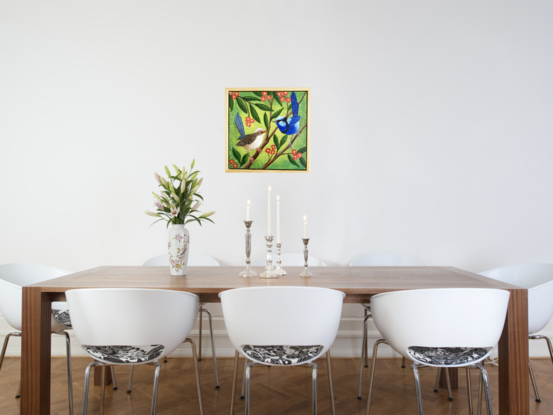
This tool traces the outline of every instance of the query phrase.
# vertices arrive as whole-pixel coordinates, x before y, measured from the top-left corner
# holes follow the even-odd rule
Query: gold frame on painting
[[[311,160],[310,146],[310,88],[281,88],[267,87],[265,88],[225,88],[225,172],[234,173],[310,173],[310,158]],[[292,91],[307,92],[307,101],[306,110],[307,114],[306,129],[306,144],[307,150],[306,165],[304,170],[289,169],[255,169],[229,168],[229,93],[232,92],[277,92],[280,91]]]

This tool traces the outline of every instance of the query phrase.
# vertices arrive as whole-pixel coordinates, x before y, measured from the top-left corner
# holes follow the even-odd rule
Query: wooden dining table
[[[22,372],[21,415],[50,415],[51,329],[51,301],[65,301],[65,292],[72,289],[93,288],[135,288],[166,289],[190,292],[198,295],[201,302],[220,302],[218,294],[226,290],[245,287],[274,286],[299,286],[322,287],[340,290],[346,294],[345,303],[368,303],[372,295],[399,290],[442,288],[495,288],[510,291],[510,297],[507,315],[499,345],[499,406],[501,415],[529,415],[528,328],[528,290],[452,267],[325,267],[309,268],[315,276],[308,278],[299,277],[302,267],[286,267],[288,274],[278,279],[245,278],[238,276],[244,267],[189,267],[186,276],[170,276],[169,267],[103,266],[57,278],[23,288]],[[356,390],[352,390],[352,399],[356,399]],[[264,269],[253,267],[260,274]],[[472,321],[467,324],[480,324]],[[456,312],[463,313],[462,309]]]

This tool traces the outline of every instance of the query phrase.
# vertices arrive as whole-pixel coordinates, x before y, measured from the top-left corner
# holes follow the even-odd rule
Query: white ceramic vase
[[[171,275],[186,276],[189,252],[189,232],[184,225],[172,225],[168,231],[168,249]]]

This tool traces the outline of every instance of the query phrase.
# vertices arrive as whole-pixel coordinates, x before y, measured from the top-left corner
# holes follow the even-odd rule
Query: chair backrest
[[[533,334],[541,330],[546,326],[553,316],[553,264],[541,263],[530,263],[528,264],[520,264],[502,267],[490,270],[480,273],[482,275],[497,280],[528,289],[529,334]]]
[[[510,295],[508,291],[496,289],[433,289],[400,291],[381,294],[371,297],[371,309],[374,322],[378,330],[395,351],[408,358],[407,348],[415,346],[426,347],[475,347],[488,349],[489,354],[496,347],[503,329]]]
[[[304,266],[304,258],[303,254],[293,253],[281,253],[281,264],[283,268],[295,266]],[[308,266],[327,266],[322,260],[312,256],[308,256]],[[254,259],[251,264],[253,266],[266,266],[266,256],[265,256]],[[276,256],[277,255],[273,254],[273,267],[276,263]]]
[[[0,311],[8,323],[17,330],[21,330],[22,326],[22,287],[38,283],[70,274],[73,272],[44,265],[20,263],[0,264]],[[64,328],[52,317],[52,330],[63,330]]]
[[[208,255],[194,252],[190,252],[188,259],[188,266],[220,266],[219,262],[214,258]],[[152,258],[145,262],[142,266],[169,266],[169,254],[163,254]]]
[[[350,266],[427,266],[427,264],[421,261],[405,256],[398,255],[392,254],[367,254],[356,258],[350,262]]]
[[[245,345],[254,345],[323,346],[322,354],[326,352],[334,342],[339,326],[343,301],[345,294],[339,291],[330,289],[313,287],[291,287],[285,286],[279,287],[256,287],[236,289],[225,291],[218,295],[221,299],[223,312],[228,335],[234,347],[242,353],[241,347]]]
[[[70,290],[66,292],[74,332],[80,344],[88,346],[129,346],[162,345],[164,349],[161,358],[174,351],[187,338],[198,316],[199,297],[190,293],[168,290],[146,289],[88,289]]]

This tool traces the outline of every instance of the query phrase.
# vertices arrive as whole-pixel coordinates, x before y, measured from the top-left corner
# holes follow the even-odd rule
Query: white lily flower
[[[176,217],[179,214],[180,208],[176,208],[172,207],[171,211],[171,215],[172,217]]]

